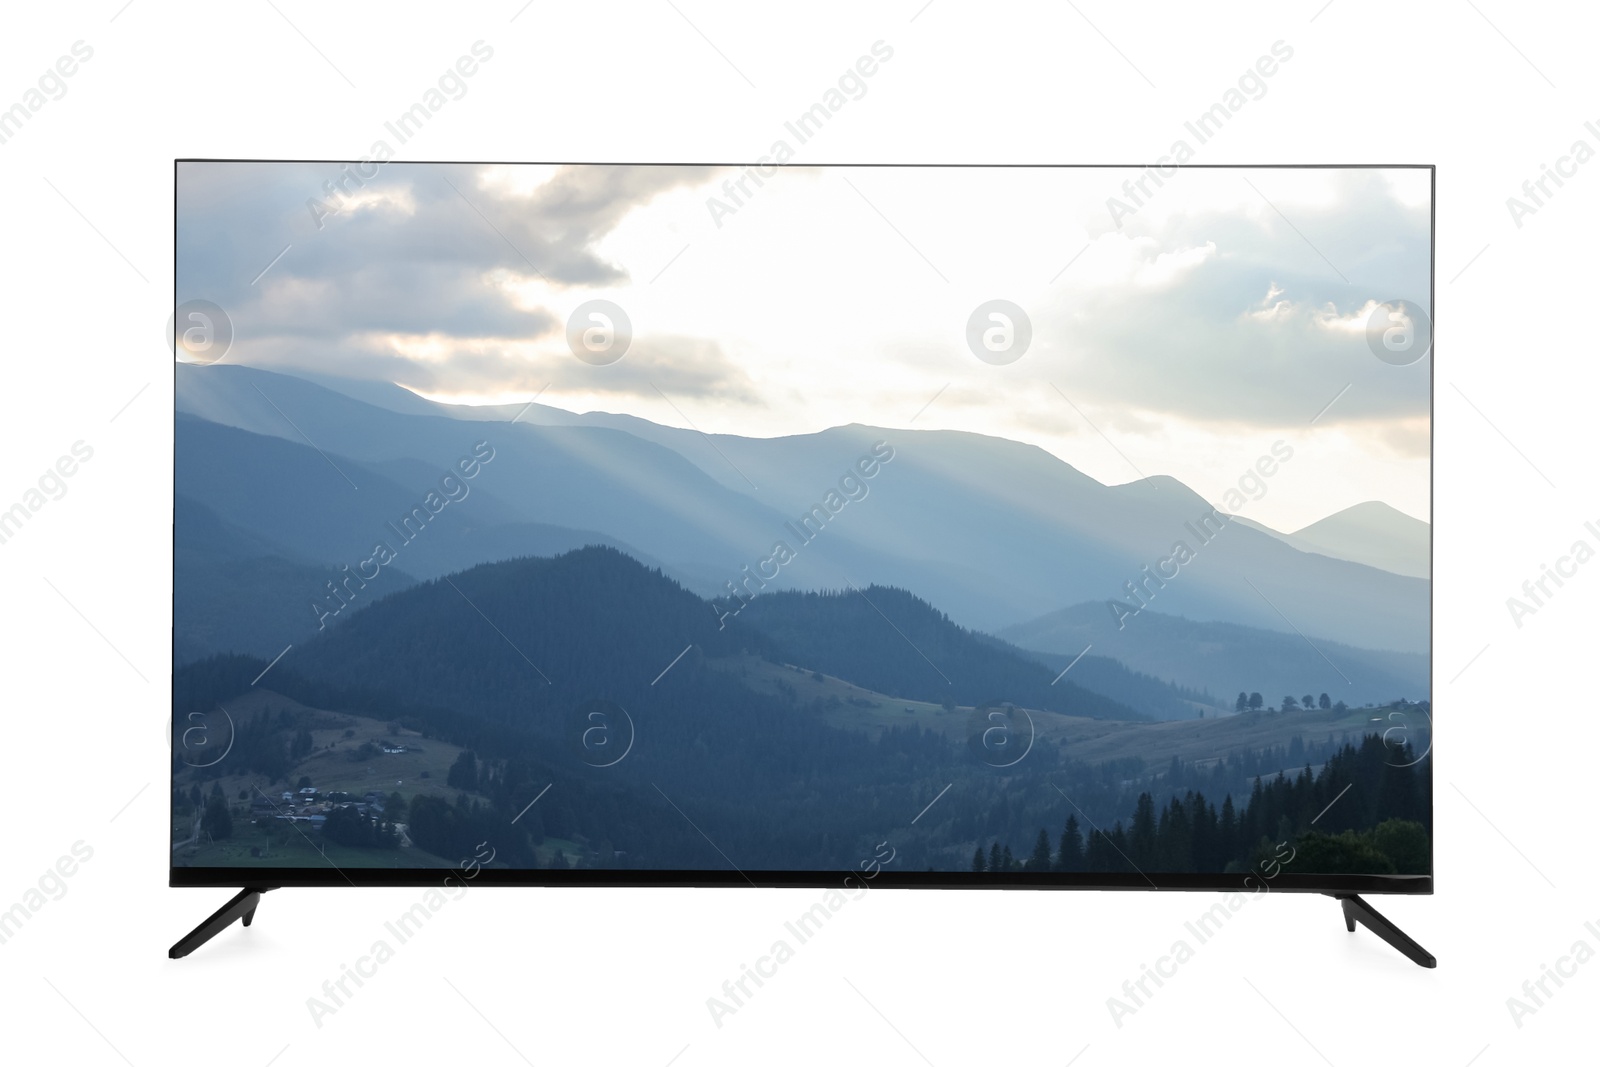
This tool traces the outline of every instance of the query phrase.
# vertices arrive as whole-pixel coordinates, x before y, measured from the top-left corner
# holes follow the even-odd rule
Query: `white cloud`
[[[1427,464],[1396,463],[1426,441],[1427,364],[1397,369],[1374,359],[1364,340],[1365,319],[1377,302],[1427,293],[1430,263],[1427,172],[1285,170],[1184,170],[1120,229],[1090,238],[1080,223],[1085,207],[1116,193],[1127,172],[1091,169],[782,169],[718,225],[704,206],[729,173],[709,168],[470,168],[393,163],[354,196],[326,232],[314,231],[303,204],[328,176],[311,165],[234,166],[180,175],[179,296],[215,299],[236,319],[236,359],[396,381],[439,398],[493,400],[532,396],[580,411],[596,405],[677,423],[654,390],[667,390],[702,429],[770,437],[851,422],[965,429],[1036,442],[1105,481],[1127,481],[1129,456],[1145,471],[1193,479],[1252,460],[1263,436],[1302,428],[1337,395],[1316,428],[1340,436],[1337,482],[1415,511]],[[580,363],[565,350],[563,325],[572,308],[595,296],[622,303],[635,324],[635,343],[622,362],[602,369]],[[965,350],[964,326],[974,307],[996,297],[1019,303],[1033,320],[1033,346],[1017,364],[991,367]],[[1053,391],[1058,386],[1119,446],[1111,449]],[[254,287],[249,279],[289,242],[295,247]]]

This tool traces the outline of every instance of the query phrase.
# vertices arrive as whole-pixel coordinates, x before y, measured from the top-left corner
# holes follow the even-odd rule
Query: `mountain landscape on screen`
[[[1014,260],[983,249],[979,203],[1020,198],[1042,212],[1063,193],[1051,175],[863,172],[929,240],[928,254],[979,273],[977,290],[1028,293],[1030,349],[1013,363],[990,359],[989,304],[975,296],[943,327],[948,297],[857,211],[847,232],[876,248],[882,317],[849,306],[854,268],[735,267],[692,213],[724,176],[691,168],[474,168],[395,164],[254,287],[229,281],[242,242],[289,243],[314,165],[212,164],[180,172],[179,298],[227,309],[233,341],[224,359],[179,357],[174,421],[173,864],[200,867],[452,867],[490,841],[498,867],[845,872],[892,843],[895,869],[1076,874],[1249,873],[1292,852],[1295,871],[1413,876],[1431,873],[1431,685],[1427,366],[1376,358],[1360,327],[1395,289],[1427,292],[1427,207],[1403,179],[1353,173],[1305,193],[1301,210],[1358,277],[1326,277],[1286,230],[1205,175],[1183,197],[1189,211],[1092,236],[1093,261],[1059,292],[1013,279]],[[833,173],[799,171],[722,235],[733,247],[778,242],[815,266],[844,206]],[[626,348],[620,359],[589,359],[594,330]],[[674,267],[664,234],[695,234]],[[1087,191],[1114,174],[1072,176]]]

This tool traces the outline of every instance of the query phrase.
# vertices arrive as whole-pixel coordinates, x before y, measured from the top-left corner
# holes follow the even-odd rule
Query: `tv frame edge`
[[[853,882],[874,888],[931,889],[1135,890],[1149,892],[1294,893],[1330,896],[1340,900],[1348,932],[1361,923],[1420,967],[1436,968],[1435,957],[1361,899],[1360,895],[1431,896],[1434,892],[1434,834],[1429,835],[1429,873],[1425,875],[1310,874],[1282,871],[1268,882],[1256,874],[1036,872],[879,871],[869,879],[855,871],[771,871],[579,868],[570,870],[479,868],[472,877],[472,885],[544,888],[693,888],[828,889]],[[185,957],[237,920],[250,926],[261,894],[279,888],[313,888],[344,885],[386,888],[435,886],[459,875],[456,868],[351,868],[355,876],[339,868],[272,868],[192,867],[172,865],[169,853],[169,888],[238,888],[237,895],[169,949],[169,959]],[[1280,170],[1426,169],[1429,173],[1429,391],[1429,668],[1432,673],[1435,602],[1434,572],[1435,396],[1437,336],[1436,273],[1437,241],[1437,164],[1280,164],[1185,164],[1186,169]],[[357,160],[184,157],[174,159],[174,265],[178,259],[178,167],[186,163],[279,163],[352,164]],[[822,164],[806,166],[984,167],[1042,169],[1141,169],[1148,164]],[[742,164],[606,162],[583,163],[477,160],[413,160],[413,164],[649,166],[738,166]],[[175,652],[176,583],[169,639]],[[173,270],[172,313],[177,307],[177,273]],[[176,397],[177,358],[173,351],[173,383]],[[175,499],[172,560],[176,561]],[[175,442],[171,470],[177,471]],[[1430,712],[1430,758],[1433,725]]]

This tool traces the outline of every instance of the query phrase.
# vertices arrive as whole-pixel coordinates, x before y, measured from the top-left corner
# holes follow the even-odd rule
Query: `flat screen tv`
[[[1357,895],[1432,892],[1431,477],[1433,168],[1426,166],[795,166],[780,149],[750,165],[407,163],[379,141],[371,157],[347,162],[186,160],[176,162],[171,885],[237,887],[241,893],[171,950],[183,956],[280,887],[352,885],[722,886],[1190,890],[1224,894],[1222,908],[1271,891],[1319,892],[1426,967],[1434,959]]]

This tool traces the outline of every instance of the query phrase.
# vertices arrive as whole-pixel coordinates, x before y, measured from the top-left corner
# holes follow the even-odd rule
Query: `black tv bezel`
[[[954,871],[879,871],[871,877],[860,871],[797,871],[579,868],[562,871],[537,868],[479,868],[469,876],[458,868],[198,867],[172,865],[169,851],[169,887],[241,888],[400,887],[428,888],[444,885],[597,888],[684,888],[833,889],[837,888],[1099,890],[1107,891],[1412,895],[1434,894],[1434,834],[1429,835],[1429,875],[1314,874],[1283,871],[1268,880],[1257,874],[1013,872],[999,875]],[[1434,488],[1435,365],[1438,323],[1436,299],[1437,164],[1274,164],[1210,163],[1182,165],[1181,169],[1256,170],[1428,170],[1430,183],[1429,224],[1429,408],[1430,512]],[[857,167],[1148,170],[1148,163],[1114,164],[823,163],[802,165],[807,168]],[[177,307],[178,217],[178,168],[186,163],[358,164],[361,160],[181,157],[174,160],[173,278],[172,315]],[[408,165],[698,166],[743,167],[745,163],[648,162],[554,162],[491,160],[405,160]],[[1434,623],[1433,516],[1429,517],[1429,669],[1432,673]],[[174,582],[170,647],[175,654],[176,587]],[[173,415],[176,419],[177,359],[173,346]],[[171,784],[168,780],[168,827],[172,822]],[[176,489],[176,442],[170,467]],[[176,549],[174,521],[171,562],[175,573]],[[1434,806],[1430,780],[1429,806]]]
[[[445,885],[604,888],[610,887],[806,889],[863,888],[934,889],[998,888],[1056,890],[1267,892],[1271,893],[1431,895],[1432,875],[1327,875],[1282,873],[1269,879],[1257,874],[1150,874],[1148,879],[1126,874],[1013,872],[1001,875],[951,871],[897,872],[881,869],[874,877],[859,871],[752,871],[617,869],[591,868],[569,870],[482,868],[469,875],[456,868],[331,868],[216,867],[171,867],[170,887],[307,888],[352,885],[383,887],[431,887]]]

